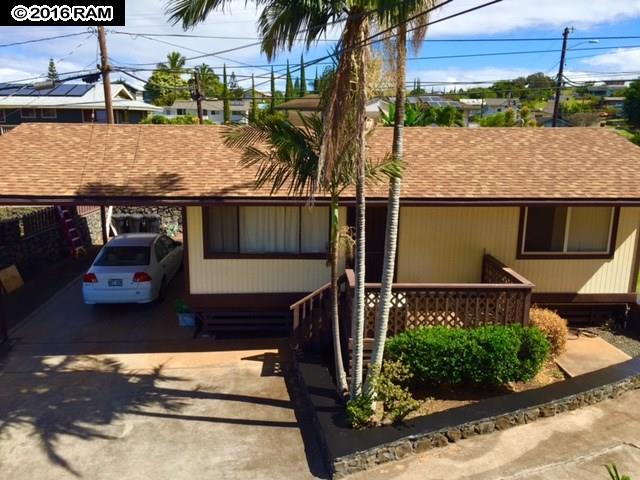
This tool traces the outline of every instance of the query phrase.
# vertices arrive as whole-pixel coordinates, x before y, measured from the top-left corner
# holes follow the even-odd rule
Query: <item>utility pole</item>
[[[557,122],[559,114],[560,100],[561,92],[563,84],[563,75],[567,45],[568,37],[572,29],[565,27],[563,34],[563,43],[560,62],[558,75],[556,85],[556,90],[555,94],[553,115],[552,122],[552,127],[557,127]]]
[[[101,64],[99,67],[102,73],[105,102],[105,106],[107,117],[107,124],[114,124],[114,115],[112,101],[110,77],[110,66],[109,64],[105,30],[103,26],[98,26],[98,36],[101,59]]]
[[[201,79],[198,71],[194,70],[195,97],[197,105],[197,112],[198,116],[199,124],[202,125],[204,121],[203,116],[203,112],[202,103],[203,97],[201,87]]]

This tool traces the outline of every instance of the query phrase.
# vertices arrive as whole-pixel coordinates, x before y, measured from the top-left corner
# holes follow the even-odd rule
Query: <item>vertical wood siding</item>
[[[191,294],[244,293],[310,292],[330,281],[330,271],[325,260],[271,259],[204,259],[203,250],[202,212],[200,207],[188,207],[187,212],[190,288]]]
[[[631,277],[634,270],[635,252],[640,216],[640,208],[621,208],[614,259],[516,260],[519,214],[519,207],[403,207],[401,211],[398,272],[398,282],[480,282],[482,255],[485,250],[536,284],[536,292],[546,293],[565,292],[590,293],[628,293],[633,282]]]

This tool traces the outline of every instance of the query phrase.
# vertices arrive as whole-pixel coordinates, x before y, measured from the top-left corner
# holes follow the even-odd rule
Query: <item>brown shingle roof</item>
[[[0,139],[0,204],[26,198],[51,198],[124,197],[198,201],[223,197],[268,197],[269,190],[253,190],[254,171],[238,166],[240,153],[225,146],[223,142],[226,126],[57,124],[23,124]],[[405,128],[405,153],[407,165],[402,191],[404,200],[427,201],[504,201],[516,203],[528,200],[565,200],[640,201],[640,148],[607,129],[571,128],[552,129],[494,128],[475,129],[455,128]],[[378,127],[369,138],[371,157],[382,158],[391,150],[392,128]],[[386,186],[382,183],[369,188],[370,198],[386,198]],[[284,191],[277,196],[286,197]]]

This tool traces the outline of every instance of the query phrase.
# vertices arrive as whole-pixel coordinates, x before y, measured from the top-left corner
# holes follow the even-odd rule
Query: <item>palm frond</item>
[[[185,30],[192,27],[205,20],[209,14],[215,10],[224,10],[227,5],[232,3],[232,0],[168,0],[165,8],[165,12],[169,17],[169,21],[174,25],[180,23]]]

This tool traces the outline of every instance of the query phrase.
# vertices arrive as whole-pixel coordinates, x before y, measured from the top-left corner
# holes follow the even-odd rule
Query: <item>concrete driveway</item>
[[[192,331],[179,328],[172,310],[173,301],[183,290],[180,279],[172,285],[172,294],[162,305],[89,307],[81,304],[79,279],[67,287],[11,332],[16,344],[0,360],[0,470],[3,478],[12,479],[192,479],[200,478],[241,479],[311,478],[323,474],[312,442],[304,443],[286,383],[287,350],[283,341],[276,339],[225,341],[191,338]]]

